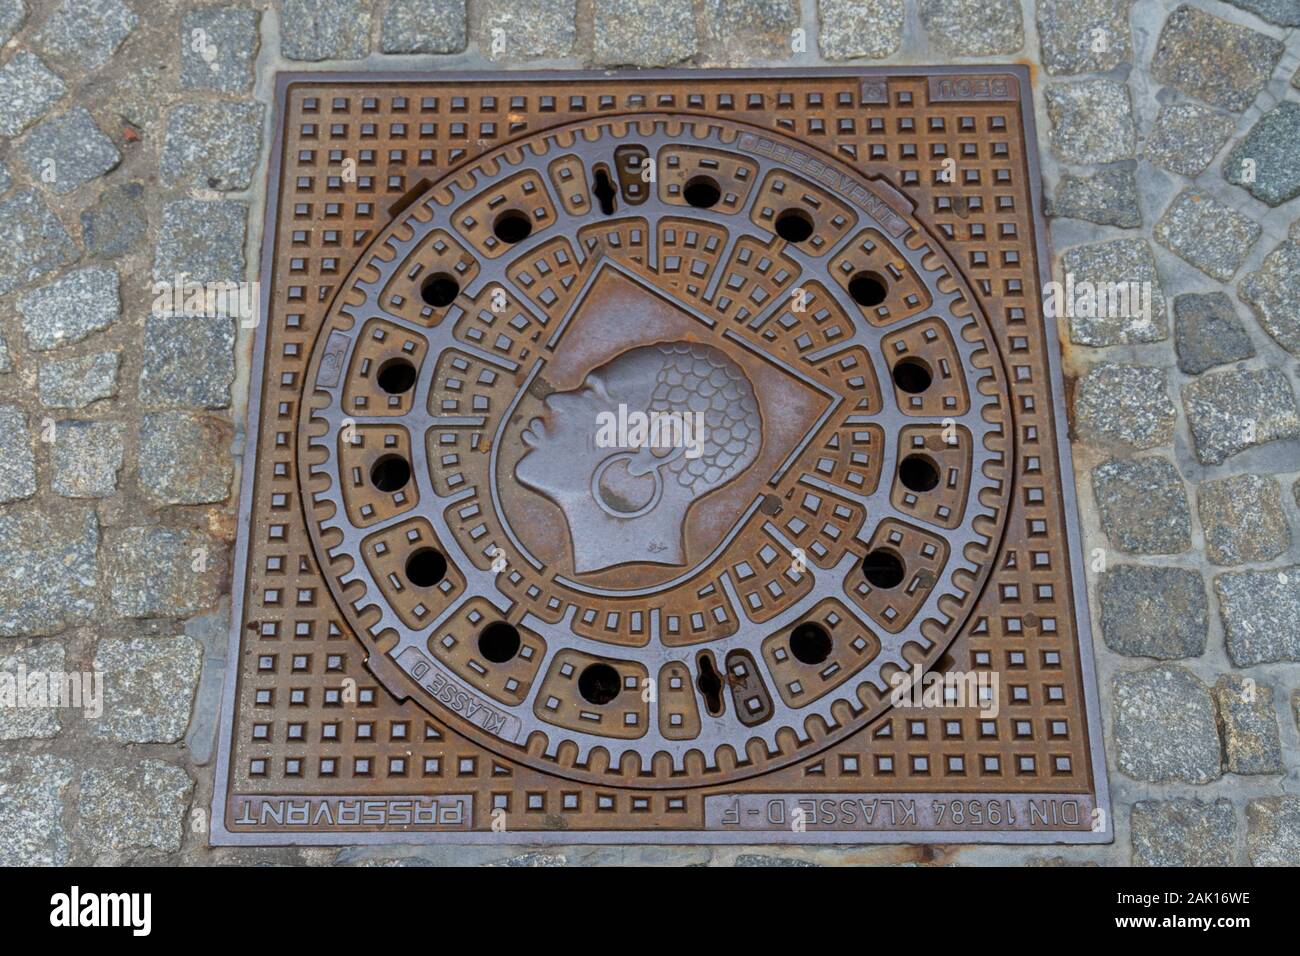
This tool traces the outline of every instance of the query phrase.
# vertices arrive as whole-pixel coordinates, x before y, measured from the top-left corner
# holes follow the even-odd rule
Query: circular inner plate
[[[491,154],[434,186],[376,238],[340,291],[315,346],[299,430],[300,472],[315,551],[344,615],[369,650],[371,670],[399,697],[411,696],[458,730],[513,759],[579,780],[681,788],[749,776],[813,754],[882,714],[898,675],[935,664],[964,624],[987,578],[1006,514],[1010,436],[1006,377],[971,289],[898,192],[798,143],[736,124],[654,114],[591,121],[546,132]]]

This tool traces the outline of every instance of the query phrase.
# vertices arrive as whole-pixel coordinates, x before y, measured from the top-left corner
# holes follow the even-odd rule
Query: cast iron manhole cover
[[[781,73],[283,78],[263,269],[266,321],[259,327],[237,568],[236,611],[213,829],[215,842],[511,841],[1103,841],[1110,835],[1082,582],[1054,332],[1040,314],[1044,237],[1025,72],[843,70]]]

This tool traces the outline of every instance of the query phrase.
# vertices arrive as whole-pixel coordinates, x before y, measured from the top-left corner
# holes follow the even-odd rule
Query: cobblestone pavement
[[[0,0],[0,511],[0,672],[103,669],[109,676],[101,716],[49,709],[0,709],[0,863],[122,862],[483,863],[906,863],[1300,864],[1300,380],[1300,6],[1290,0],[920,0],[231,0]],[[181,321],[154,315],[152,282],[184,274],[203,280],[256,278],[274,71],[304,69],[875,64],[1031,62],[1058,277],[1154,283],[1150,323],[1076,317],[1065,322],[1077,466],[1117,838],[1112,846],[1082,848],[678,848],[208,849],[204,830],[227,628],[227,556],[232,543],[252,333],[228,317]]]

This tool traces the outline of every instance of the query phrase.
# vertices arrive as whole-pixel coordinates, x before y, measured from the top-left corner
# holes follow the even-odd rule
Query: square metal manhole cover
[[[216,844],[461,841],[864,842],[1106,842],[1111,835],[1055,330],[1041,315],[1046,249],[1026,70],[898,69],[740,73],[281,76],[262,274],[264,314],[257,336],[213,833]]]

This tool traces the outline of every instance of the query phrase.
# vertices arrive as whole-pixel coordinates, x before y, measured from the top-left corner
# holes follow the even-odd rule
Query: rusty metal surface
[[[1011,68],[974,74],[953,70],[577,75],[283,76],[263,270],[265,313],[257,344],[231,652],[214,809],[213,842],[503,841],[834,842],[914,841],[1097,842],[1111,837],[1054,336],[1038,309],[1045,252],[1026,72]],[[699,414],[701,440],[689,450],[604,444],[594,433],[623,410]],[[944,688],[895,691],[910,674],[963,675]]]

